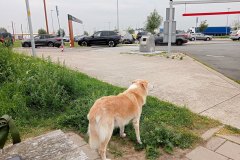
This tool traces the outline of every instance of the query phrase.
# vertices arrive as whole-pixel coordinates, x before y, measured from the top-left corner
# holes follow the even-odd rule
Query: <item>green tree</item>
[[[153,33],[153,34],[155,33],[154,30],[158,28],[159,28],[159,27],[161,24],[163,19],[158,13],[156,9],[153,9],[155,10],[151,13],[150,14],[147,18],[147,22],[145,27],[147,31]]]
[[[57,35],[59,37],[61,36],[61,32],[62,32],[62,37],[64,37],[65,36],[65,32],[64,29],[58,29],[58,31],[57,31]],[[60,32],[60,31],[62,31]]]
[[[128,26],[127,32],[130,34],[134,34],[134,32],[135,32],[133,28],[129,27]]]
[[[202,21],[199,26],[199,32],[204,32],[208,26],[206,19],[205,21]]]
[[[90,34],[86,31],[84,31],[84,35],[88,36]]]
[[[38,35],[40,35],[47,34],[46,30],[42,28],[41,27],[38,31]]]
[[[5,28],[1,27],[0,28],[0,33],[6,33],[7,31]]]

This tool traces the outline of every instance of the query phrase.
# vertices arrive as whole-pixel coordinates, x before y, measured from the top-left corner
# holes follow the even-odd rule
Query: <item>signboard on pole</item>
[[[83,22],[77,18],[72,16],[73,15],[68,14],[68,20],[69,20],[82,24]]]
[[[170,8],[167,8],[166,11],[166,19],[167,21],[170,20]],[[174,20],[175,16],[175,8],[172,8],[172,20]]]
[[[170,22],[166,21],[164,23],[164,35],[163,42],[166,43],[168,42],[169,32],[169,23]],[[176,21],[172,21],[172,30],[171,34],[172,32],[171,37],[171,43],[175,43],[176,41]]]

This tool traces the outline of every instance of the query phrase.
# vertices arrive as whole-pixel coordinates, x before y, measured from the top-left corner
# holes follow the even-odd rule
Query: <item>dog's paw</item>
[[[138,140],[138,142],[141,146],[142,145],[142,141],[140,140]]]
[[[125,138],[126,137],[126,133],[124,133],[120,135],[120,137]]]

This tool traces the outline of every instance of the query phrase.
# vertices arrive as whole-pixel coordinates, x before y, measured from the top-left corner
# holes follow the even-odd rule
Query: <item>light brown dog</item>
[[[140,137],[139,123],[142,110],[142,106],[145,104],[148,91],[148,82],[145,80],[135,80],[129,88],[125,91],[116,96],[111,96],[103,97],[97,100],[92,107],[88,115],[89,125],[88,129],[89,137],[89,144],[92,149],[97,149],[102,159],[103,160],[110,160],[106,158],[106,151],[109,140],[110,140],[115,126],[120,128],[120,136],[125,138],[126,134],[124,132],[125,125],[126,125],[132,120],[136,135],[137,140],[139,144],[142,144]]]

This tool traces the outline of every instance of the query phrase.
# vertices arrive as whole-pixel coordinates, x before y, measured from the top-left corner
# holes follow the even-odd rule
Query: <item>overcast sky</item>
[[[50,32],[53,31],[51,15],[51,10],[53,10],[53,21],[54,29],[57,30],[58,26],[55,8],[57,4],[60,12],[60,23],[67,33],[68,31],[67,14],[70,14],[82,20],[84,23],[83,25],[75,23],[73,25],[75,35],[80,34],[85,30],[92,34],[94,30],[107,30],[109,27],[109,23],[111,29],[115,29],[117,22],[117,0],[46,0],[48,16],[49,28]],[[144,27],[146,20],[146,18],[155,8],[165,20],[165,11],[169,4],[169,0],[119,0],[120,29],[123,30],[129,27],[135,28]],[[11,22],[14,21],[14,27],[17,33],[21,33],[21,23],[23,26],[23,31],[27,33],[27,20],[25,0],[0,0],[1,13],[0,20],[0,27],[5,27],[8,31],[12,32]],[[229,7],[232,11],[240,10],[240,3],[227,3],[223,4],[215,4],[193,5],[186,5],[186,12],[204,12],[227,11]],[[29,0],[32,18],[33,27],[34,33],[40,28],[45,28],[45,22],[43,4],[43,0]],[[185,30],[196,25],[196,17],[183,17],[182,15],[185,11],[185,5],[176,6],[176,13],[175,20],[177,20],[177,29],[181,29]],[[222,15],[220,16],[209,16],[199,17],[199,22],[207,19],[208,26],[226,26],[227,22],[227,15]],[[239,15],[229,15],[229,25],[233,23],[233,21],[238,19]]]

